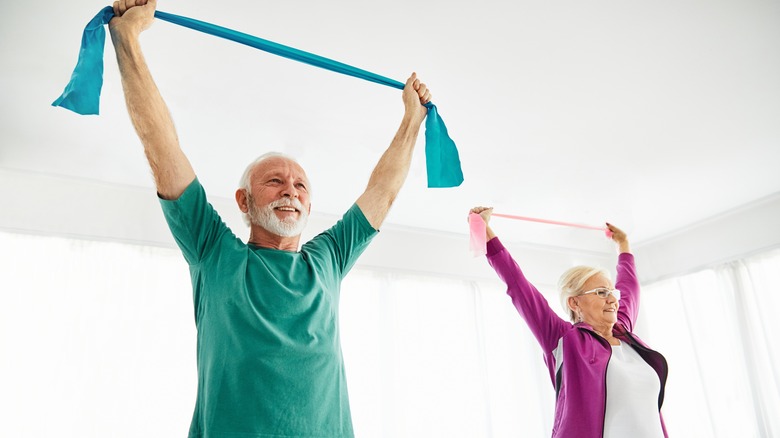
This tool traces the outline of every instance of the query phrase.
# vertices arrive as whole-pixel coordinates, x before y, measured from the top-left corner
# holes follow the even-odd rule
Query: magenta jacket
[[[592,327],[585,323],[573,324],[561,318],[552,310],[544,297],[525,277],[517,264],[497,237],[487,242],[487,260],[508,287],[507,292],[521,316],[525,320],[544,352],[544,360],[549,370],[551,381],[556,391],[556,406],[552,437],[601,438],[603,434],[606,400],[606,370],[612,350],[608,342],[593,331]],[[616,288],[622,292],[617,320],[612,333],[622,341],[630,344],[638,353],[658,374],[661,386],[658,398],[659,417],[666,437],[668,436],[660,413],[668,371],[667,362],[661,354],[649,348],[632,331],[638,314],[640,290],[632,253],[621,253],[618,258]]]

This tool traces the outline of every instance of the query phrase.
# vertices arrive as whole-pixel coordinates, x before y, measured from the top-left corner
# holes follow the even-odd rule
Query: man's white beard
[[[261,207],[256,206],[253,200],[250,198],[248,215],[252,224],[259,226],[274,234],[283,237],[295,237],[301,234],[307,223],[308,217],[308,213],[299,200],[294,199],[280,199]],[[274,211],[275,207],[281,207],[288,206],[297,209],[301,215],[297,220],[291,215],[282,220],[278,218]]]

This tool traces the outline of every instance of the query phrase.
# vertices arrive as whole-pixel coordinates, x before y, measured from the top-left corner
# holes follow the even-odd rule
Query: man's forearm
[[[420,130],[420,125],[405,116],[389,147],[383,154],[372,173],[368,185],[370,187],[377,187],[389,197],[391,197],[390,202],[396,197],[407,177],[415,144]]]
[[[357,203],[361,210],[373,227],[378,229],[389,211],[390,207],[397,196],[407,177],[415,144],[420,130],[420,123],[407,114],[404,118],[389,147],[383,154],[372,173],[366,190],[362,196],[358,199]]]
[[[158,192],[164,199],[177,199],[195,177],[194,171],[180,147],[174,125],[167,107],[153,79],[145,61],[137,37],[125,35],[118,32],[112,34],[123,86],[128,111],[132,122],[141,141],[154,176]]]

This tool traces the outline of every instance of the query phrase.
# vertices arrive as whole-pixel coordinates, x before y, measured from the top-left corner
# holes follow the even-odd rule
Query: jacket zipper
[[[604,396],[603,403],[602,420],[602,424],[600,436],[604,438],[605,423],[606,419],[607,395],[607,369],[611,360],[612,353],[612,349],[610,344],[605,340],[602,342],[603,338],[594,331],[590,329],[585,328],[585,330],[589,331],[596,340],[600,343],[607,342],[608,346],[609,357],[604,372],[604,377],[603,382],[604,390],[603,392]],[[595,352],[594,350],[591,360],[595,360]]]
[[[604,395],[604,401],[602,419],[601,437],[604,438],[605,424],[606,419],[607,397],[607,373],[612,354],[612,349],[610,345],[609,352],[609,357],[604,372],[604,377],[603,381],[604,389],[603,393]]]

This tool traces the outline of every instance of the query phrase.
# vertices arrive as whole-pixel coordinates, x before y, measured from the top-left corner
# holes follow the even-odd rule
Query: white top
[[[654,369],[642,359],[636,351],[625,342],[618,346],[612,346],[612,354],[607,369],[607,395],[604,438],[664,438],[658,406],[658,399],[660,391],[660,380]]]

